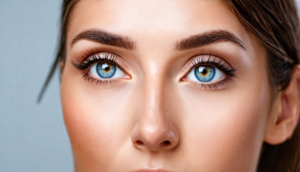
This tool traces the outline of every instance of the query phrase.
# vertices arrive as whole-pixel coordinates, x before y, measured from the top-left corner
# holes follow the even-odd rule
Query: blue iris
[[[98,74],[101,78],[109,78],[113,77],[116,72],[117,68],[116,66],[108,63],[98,63],[96,66],[96,70]]]
[[[215,72],[216,74],[215,68],[211,66],[198,66],[200,67],[196,67],[194,71],[196,78],[201,82],[207,82],[212,81],[215,76]]]

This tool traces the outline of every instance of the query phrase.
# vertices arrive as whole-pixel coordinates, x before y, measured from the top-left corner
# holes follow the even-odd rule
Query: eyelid
[[[191,70],[196,67],[202,65],[208,65],[213,66],[217,68],[222,71],[225,75],[231,77],[235,77],[235,76],[234,72],[236,71],[236,67],[235,66],[230,64],[226,61],[223,59],[216,56],[210,55],[197,55],[189,60],[183,68],[181,73],[183,73],[182,77],[180,78],[183,78],[188,75]],[[230,73],[229,73],[225,71],[224,70],[230,71]],[[219,66],[221,65],[222,67]],[[217,61],[217,65],[216,63]]]
[[[81,71],[85,71],[90,69],[91,66],[98,62],[109,62],[119,67],[122,71],[128,75],[130,74],[126,71],[129,71],[128,65],[126,63],[123,59],[122,57],[115,53],[106,51],[98,52],[90,51],[81,57],[81,58],[74,61],[72,60],[71,62],[75,68],[76,68]]]

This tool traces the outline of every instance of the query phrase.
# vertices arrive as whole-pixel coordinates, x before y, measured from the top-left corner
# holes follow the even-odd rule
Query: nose
[[[148,86],[144,95],[143,102],[141,110],[139,115],[139,119],[132,130],[131,139],[134,146],[139,149],[152,151],[169,150],[174,149],[178,145],[179,141],[179,135],[177,129],[171,121],[172,114],[166,114],[173,111],[168,110],[166,106],[166,102],[167,97],[164,97],[163,90],[162,88],[158,88],[159,86],[154,87]]]

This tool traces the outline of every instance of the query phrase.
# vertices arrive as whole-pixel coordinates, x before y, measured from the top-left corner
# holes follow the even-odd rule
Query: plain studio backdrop
[[[36,104],[38,94],[49,71],[52,63],[55,57],[58,40],[60,9],[62,0],[50,0],[46,1],[36,0],[0,0],[0,172],[73,172],[73,164],[71,148],[63,121],[60,100],[60,93],[59,72],[57,70],[48,87],[40,104]],[[300,7],[300,0],[297,0],[298,7]]]

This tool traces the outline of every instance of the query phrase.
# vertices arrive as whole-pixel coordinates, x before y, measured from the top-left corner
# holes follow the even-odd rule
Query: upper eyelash
[[[192,69],[199,66],[206,65],[210,65],[216,67],[222,71],[223,72],[229,77],[236,77],[235,72],[237,69],[234,65],[233,67],[229,65],[225,62],[225,61],[221,59],[210,55],[209,58],[204,60],[204,59],[200,57],[193,61],[189,68]]]
[[[95,54],[90,53],[93,55],[88,55],[87,53],[86,57],[82,57],[82,60],[80,60],[77,62],[71,61],[72,65],[76,67],[79,70],[84,70],[88,68],[93,64],[97,62],[108,62],[114,65],[117,65],[116,61],[117,55],[112,53],[104,53],[100,55],[99,53],[93,53]],[[105,57],[102,57],[103,56]]]
[[[113,53],[104,52],[103,54],[90,52],[91,53],[86,54],[86,56],[83,56],[82,59],[77,62],[72,61],[73,66],[74,66],[79,70],[84,70],[88,68],[93,64],[99,62],[109,62],[110,64],[117,65],[116,61],[117,55]],[[200,57],[193,61],[189,67],[190,68],[189,72],[190,71],[196,67],[203,65],[208,65],[216,67],[222,71],[226,76],[231,77],[235,77],[235,72],[237,68],[235,66],[233,67],[223,60],[214,56],[209,55],[209,59],[204,59]],[[227,82],[229,78],[223,80],[216,83],[209,83],[205,84],[201,83],[195,83],[195,86],[199,86],[199,85],[205,89],[207,88],[206,87],[217,89],[219,85],[225,85]],[[85,78],[92,82],[96,81],[97,84],[101,84],[103,80],[94,79],[90,79],[92,78],[87,75],[89,74],[85,74],[84,77]]]

